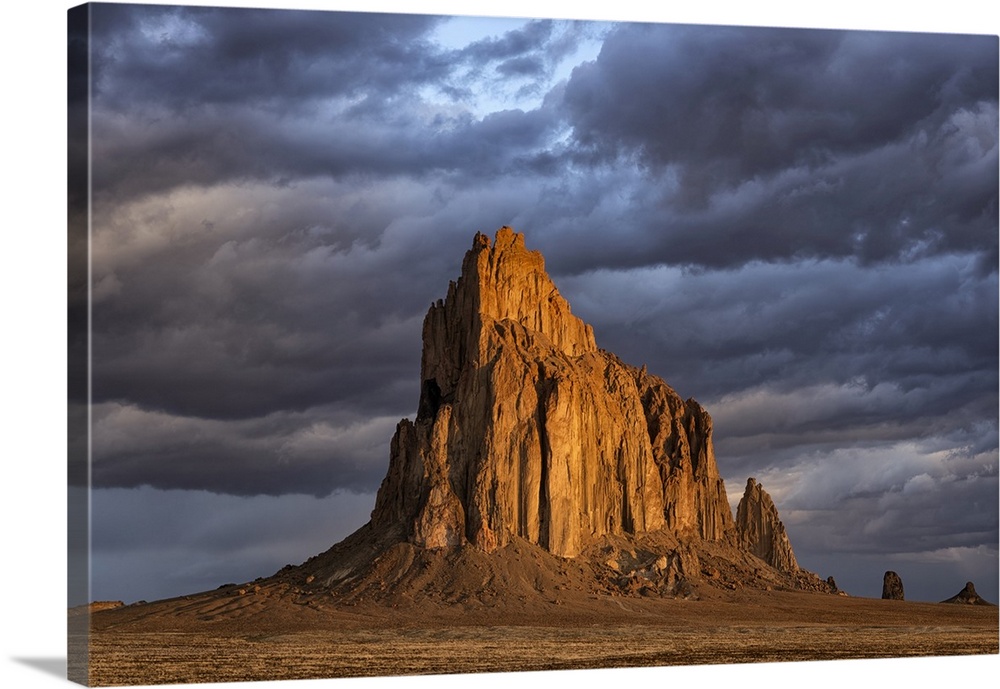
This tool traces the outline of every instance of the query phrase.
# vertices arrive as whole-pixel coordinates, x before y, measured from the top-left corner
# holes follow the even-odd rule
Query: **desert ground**
[[[856,598],[815,592],[750,590],[726,593],[705,589],[687,600],[610,594],[533,600],[490,601],[474,598],[447,606],[418,600],[394,606],[380,603],[332,604],[317,596],[265,587],[258,590],[222,591],[93,613],[90,640],[91,685],[149,684],[589,668],[998,653],[998,608]]]

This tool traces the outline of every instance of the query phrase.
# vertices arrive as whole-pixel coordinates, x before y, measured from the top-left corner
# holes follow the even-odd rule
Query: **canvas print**
[[[69,677],[93,686],[490,672],[998,653],[998,40],[996,36],[95,3],[69,10]]]

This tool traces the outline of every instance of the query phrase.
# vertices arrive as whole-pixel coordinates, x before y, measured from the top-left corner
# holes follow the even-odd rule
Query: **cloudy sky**
[[[511,225],[544,254],[550,274],[577,314],[593,325],[599,345],[665,378],[683,397],[694,396],[713,414],[718,462],[734,506],[749,475],[759,479],[777,502],[800,563],[857,595],[879,596],[883,571],[899,571],[909,599],[942,600],[972,579],[983,596],[997,601],[998,477],[998,44],[995,36],[870,32],[109,5],[94,7],[92,41],[93,599],[149,600],[261,577],[320,552],[368,520],[396,422],[417,411],[421,318],[455,277],[474,233]]]

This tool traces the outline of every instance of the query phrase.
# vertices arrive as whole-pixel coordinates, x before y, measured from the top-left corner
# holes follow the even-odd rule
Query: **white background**
[[[5,7],[2,69],[3,203],[14,208],[3,228],[0,272],[2,303],[0,398],[6,493],[3,503],[2,559],[0,685],[20,688],[65,686],[65,519],[65,283],[66,248],[65,229],[65,54],[66,10],[75,3],[23,0]],[[618,0],[608,3],[543,0],[435,0],[247,1],[222,0],[187,4],[273,7],[603,19],[998,34],[997,8],[981,0],[957,0],[919,4],[850,0],[825,5],[761,0],[750,2],[703,0],[653,10],[647,0]],[[639,686],[740,683],[743,687],[797,685],[813,688],[888,684],[927,687],[1000,675],[1000,656],[960,658],[660,668],[476,676],[476,686],[610,683]],[[430,678],[327,680],[227,684],[222,686],[288,689],[302,687],[460,687],[471,682],[467,675]]]

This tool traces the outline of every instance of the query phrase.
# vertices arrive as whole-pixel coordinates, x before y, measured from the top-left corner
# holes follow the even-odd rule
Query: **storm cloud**
[[[996,83],[995,38],[989,37],[643,25],[628,24],[609,34],[596,61],[579,66],[566,88],[564,100],[579,158],[592,165],[636,161],[660,187],[659,208],[647,218],[655,258],[669,263],[732,268],[753,259],[772,261],[838,257],[871,263],[961,251],[997,250],[988,240],[996,221]]]
[[[204,511],[212,501],[291,499],[299,509],[330,496],[373,495],[385,470],[394,423],[416,412],[422,316],[456,276],[474,233],[511,225],[544,254],[548,270],[576,313],[594,325],[598,344],[650,370],[713,413],[718,460],[734,502],[748,475],[760,479],[779,505],[803,566],[819,568],[851,555],[877,569],[876,554],[934,569],[968,552],[995,574],[997,533],[998,39],[988,36],[527,20],[483,31],[483,21],[415,15],[96,5],[92,17],[92,199],[93,481],[116,516],[133,506],[128,489],[187,496]]]

